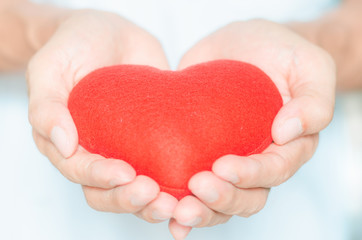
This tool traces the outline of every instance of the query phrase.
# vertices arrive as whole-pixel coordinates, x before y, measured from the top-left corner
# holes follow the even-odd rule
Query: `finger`
[[[187,196],[180,200],[174,211],[174,217],[178,223],[184,226],[195,227],[201,227],[212,226],[224,223],[228,221],[231,217],[231,216],[216,212],[207,207],[207,206],[194,196]]]
[[[139,212],[135,215],[151,223],[156,223],[168,220],[173,216],[173,212],[178,202],[176,198],[169,194],[164,192],[160,192],[156,199],[154,200]]]
[[[53,142],[61,154],[65,157],[70,157],[75,152],[78,142],[77,131],[67,107],[67,99],[71,88],[66,86],[66,83],[59,79],[62,75],[55,72],[50,72],[47,70],[39,69],[39,65],[43,66],[44,63],[34,60],[29,65],[27,75],[29,94],[29,120],[34,130],[48,140]]]
[[[288,81],[292,99],[288,103],[283,106],[277,115],[273,123],[272,130],[273,140],[278,144],[284,144],[300,136],[318,133],[328,125],[332,119],[334,110],[336,77],[335,67],[332,58],[322,50],[309,46],[314,51],[303,49],[297,49],[293,55],[293,59],[290,67],[291,71]]]
[[[175,219],[171,219],[169,222],[169,226],[168,226],[171,233],[175,240],[182,240],[186,239],[187,235],[189,234],[192,229],[191,227],[184,226],[178,223]]]
[[[219,177],[234,184],[236,186],[240,188],[250,188],[261,187],[268,188],[279,185],[291,177],[305,162],[311,158],[316,149],[318,141],[318,134],[301,137],[282,146],[274,144],[270,145],[263,153],[244,157],[233,155],[224,156],[219,159],[213,164],[212,171]]]
[[[221,58],[221,56],[217,50],[218,49],[220,44],[216,43],[218,42],[213,41],[212,36],[208,36],[197,43],[190,49],[187,51],[181,59],[178,66],[178,70],[181,70],[190,66],[207,61],[210,61],[215,60]]]
[[[91,154],[82,148],[80,147],[74,155],[67,159],[62,156],[54,145],[35,131],[33,131],[34,139],[41,152],[46,155],[57,169],[66,177],[71,181],[79,184],[101,188],[111,188],[131,182],[136,176],[135,170],[127,163],[121,160],[112,159],[108,159],[96,154]]]
[[[78,142],[78,138],[77,131],[69,112],[66,106],[62,103],[57,100],[44,100],[44,102],[40,103],[35,102],[31,100],[29,104],[29,120],[35,131],[36,131],[45,138],[53,143],[61,154],[66,158],[71,156],[75,152]]]
[[[242,23],[247,30],[253,29],[252,32],[238,35],[243,27],[240,23],[230,25],[205,38],[198,43],[185,54],[180,63],[179,69],[198,63],[223,58],[228,58],[250,62],[264,69],[270,69],[264,65],[270,66],[272,60],[267,60],[261,56],[265,55],[265,49],[243,41],[248,34],[252,37],[266,37],[254,30],[260,26],[268,26],[278,31],[284,32],[286,39],[279,37],[271,40],[274,44],[278,44],[283,49],[288,41],[290,45],[295,47],[280,52],[287,52],[285,68],[282,63],[267,72],[275,82],[277,76],[283,76],[282,81],[277,81],[280,90],[281,82],[285,82],[289,85],[280,91],[282,95],[287,96],[285,89],[290,90],[291,101],[282,107],[275,119],[272,130],[272,135],[275,142],[281,145],[298,137],[317,133],[328,125],[332,118],[335,98],[336,73],[333,59],[322,49],[309,43],[296,35],[273,23],[262,21],[257,21],[253,23],[247,22]],[[225,41],[228,39],[238,39],[237,43],[234,41],[225,48]],[[254,54],[249,53],[247,48],[256,50]],[[249,24],[256,24],[255,27],[251,28]]]
[[[117,213],[134,213],[138,212],[148,204],[156,198],[160,191],[158,184],[155,181],[148,177],[140,175],[136,177],[134,181],[126,185],[117,187],[112,189],[104,189],[91,187],[87,186],[83,186],[83,189],[85,197],[89,206],[98,211],[101,211]]]
[[[236,215],[244,217],[248,217],[257,213],[264,207],[269,193],[269,189],[262,188],[246,189],[239,189],[230,183],[223,180],[218,177],[213,173],[208,171],[198,173],[191,178],[188,185],[193,194],[197,197],[208,207],[215,211],[228,215]]]
[[[104,39],[107,47],[116,50],[110,53],[106,50],[102,48],[97,52],[100,60],[94,61],[89,60],[89,56],[78,55],[79,52],[89,53],[93,52],[93,42],[85,44],[74,37],[74,33],[78,28],[86,32],[82,27],[81,23],[91,27],[91,32],[100,27],[100,23],[94,20],[94,14],[98,13],[83,14],[78,20],[76,26],[70,20],[61,27],[53,37],[33,58],[28,65],[27,78],[29,89],[29,119],[31,124],[36,131],[48,140],[52,141],[57,148],[64,157],[70,157],[76,150],[78,139],[76,128],[67,107],[67,102],[69,94],[76,83],[92,70],[105,66],[119,64],[145,64],[165,69],[169,67],[160,43],[153,37],[140,28],[126,21],[122,21],[121,27],[127,35],[122,33],[119,42],[115,43],[112,37]],[[78,46],[76,53],[70,46]],[[90,26],[89,21],[93,22]],[[104,19],[101,15],[100,19]]]
[[[167,59],[161,44],[157,39],[147,32],[140,28],[135,25],[131,33],[124,37],[127,39],[122,58],[122,64],[128,64],[147,65],[155,67],[161,69],[165,70],[170,69]]]

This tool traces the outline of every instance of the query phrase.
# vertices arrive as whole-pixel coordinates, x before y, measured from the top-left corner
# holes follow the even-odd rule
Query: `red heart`
[[[80,145],[90,152],[102,155],[107,158],[124,159],[136,169],[137,174],[149,176],[160,184],[161,190],[170,193],[179,199],[191,193],[186,185],[191,176],[200,171],[209,170],[216,159],[226,154],[247,155],[261,152],[272,142],[271,133],[272,121],[282,105],[282,99],[277,89],[268,76],[255,66],[241,62],[229,60],[218,60],[192,66],[181,71],[163,71],[148,66],[132,65],[121,65],[102,68],[90,73],[75,86],[69,97],[68,107],[78,130]]]

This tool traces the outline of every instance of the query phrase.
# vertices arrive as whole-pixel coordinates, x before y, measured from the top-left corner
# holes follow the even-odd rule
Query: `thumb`
[[[34,130],[46,139],[52,142],[63,157],[68,158],[75,152],[78,144],[78,138],[77,131],[67,106],[69,91],[66,89],[65,82],[59,80],[62,75],[51,71],[47,71],[42,68],[38,68],[39,64],[31,63],[30,62],[27,74],[27,79],[29,87],[29,120]]]
[[[327,54],[323,52],[315,55],[311,58],[305,59],[299,59],[295,62],[304,63],[294,67],[296,70],[289,80],[289,87],[292,98],[284,104],[273,122],[272,131],[273,140],[280,145],[284,144],[298,137],[317,133],[326,127],[331,121],[333,116],[335,97],[335,90],[336,76],[334,62]]]
[[[29,106],[29,120],[34,130],[46,139],[52,142],[60,153],[65,158],[72,156],[75,151],[78,144],[78,140],[77,131],[74,124],[69,112],[66,106],[62,103],[61,99],[57,99],[43,98],[45,99],[34,100],[30,101]]]

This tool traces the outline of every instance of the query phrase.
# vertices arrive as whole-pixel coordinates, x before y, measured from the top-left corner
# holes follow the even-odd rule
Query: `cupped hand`
[[[335,95],[335,68],[333,60],[325,51],[310,43],[281,25],[263,20],[253,20],[249,21],[232,23],[202,40],[184,55],[179,65],[181,69],[196,63],[218,59],[230,59],[248,62],[262,69],[273,81],[280,92],[283,99],[283,106],[275,118],[272,128],[272,135],[274,142],[262,153],[246,157],[231,155],[222,157],[213,164],[212,171],[198,173],[189,180],[189,187],[195,196],[189,196],[181,200],[175,208],[174,216],[169,225],[170,230],[176,239],[183,239],[188,233],[192,227],[206,227],[226,222],[234,215],[245,217],[251,216],[261,210],[265,205],[270,188],[286,181],[307,161],[311,158],[315,151],[318,143],[318,133],[330,123],[333,114]]]
[[[86,74],[100,67],[119,64],[139,64],[148,65],[167,70],[168,64],[161,46],[157,40],[145,31],[115,14],[92,10],[80,10],[70,12],[68,16],[62,21],[52,37],[35,55],[29,63],[27,74],[29,90],[29,119],[33,129],[33,135],[36,143],[41,152],[47,156],[54,165],[63,175],[73,182],[81,184],[86,198],[89,205],[96,210],[120,213],[133,213],[150,222],[158,222],[170,218],[177,201],[174,197],[165,193],[161,193],[158,184],[147,176],[136,176],[135,170],[123,160],[109,159],[90,153],[78,145],[77,131],[67,107],[68,96],[72,89]]]

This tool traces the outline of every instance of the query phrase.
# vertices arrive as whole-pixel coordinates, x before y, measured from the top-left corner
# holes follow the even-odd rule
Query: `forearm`
[[[337,86],[339,90],[349,90],[362,88],[362,1],[356,0],[351,0],[345,2],[337,9],[324,16],[316,21],[304,23],[293,23],[289,26],[295,31],[307,39],[323,48],[331,54],[335,61],[337,66]]]
[[[60,21],[68,14],[68,10],[62,9],[47,5],[42,5],[29,2],[25,0],[3,0],[0,4],[0,36],[1,40],[0,45],[0,71],[19,69],[24,68],[31,56],[47,41],[57,28]]]

